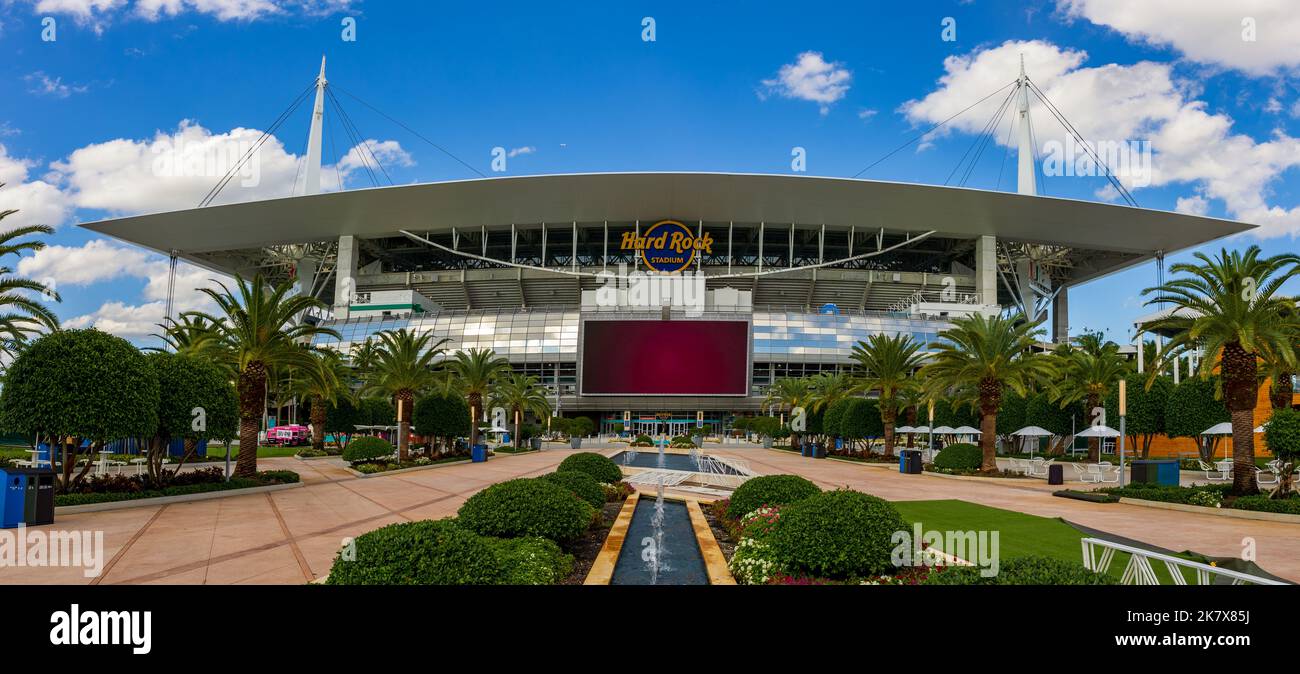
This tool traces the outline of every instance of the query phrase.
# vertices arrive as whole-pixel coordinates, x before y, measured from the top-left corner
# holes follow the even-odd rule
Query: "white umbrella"
[[[983,433],[981,431],[972,427],[968,426],[960,426],[953,430],[954,434],[963,435],[980,435]]]
[[[911,432],[920,434],[923,433],[930,433],[931,431],[928,426],[919,426],[913,428]]]
[[[1089,438],[1093,437],[1102,438],[1115,438],[1121,435],[1119,431],[1104,425],[1092,425],[1086,430],[1076,434],[1076,437],[1080,437]]]
[[[902,426],[895,429],[896,433],[913,433],[917,431],[914,428],[910,426]]]
[[[1202,432],[1201,435],[1230,435],[1233,433],[1231,423],[1227,422],[1222,422],[1211,427]]]
[[[1046,437],[1050,437],[1056,434],[1039,427],[1035,426],[1028,426],[1011,433],[1011,435],[1024,438],[1033,437],[1033,438]],[[1030,453],[1032,457],[1038,442],[1035,442],[1031,447]]]
[[[935,434],[955,434],[956,430],[948,426],[944,425],[944,426],[935,427],[931,432]]]

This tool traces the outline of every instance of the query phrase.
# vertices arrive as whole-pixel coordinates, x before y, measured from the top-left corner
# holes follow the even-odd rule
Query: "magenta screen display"
[[[746,395],[748,388],[749,323],[740,321],[690,321],[637,320],[619,321],[592,320],[583,323],[582,394],[669,395]]]

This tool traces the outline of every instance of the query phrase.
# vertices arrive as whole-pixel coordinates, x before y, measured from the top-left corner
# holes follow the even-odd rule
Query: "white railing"
[[[1107,573],[1117,552],[1129,553],[1130,559],[1121,578],[1121,585],[1161,585],[1152,562],[1163,562],[1174,584],[1187,586],[1188,580],[1183,571],[1192,571],[1197,585],[1211,585],[1216,578],[1230,579],[1233,585],[1251,584],[1260,585],[1287,585],[1287,583],[1138,548],[1095,538],[1085,538],[1081,541],[1084,567],[1099,573]]]

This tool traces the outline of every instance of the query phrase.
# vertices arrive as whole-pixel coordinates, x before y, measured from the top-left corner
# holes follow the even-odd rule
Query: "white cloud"
[[[786,98],[809,101],[819,103],[821,114],[827,114],[830,105],[843,98],[850,87],[852,73],[840,63],[826,61],[820,52],[808,51],[798,55],[795,62],[781,66],[775,78],[761,81],[764,88],[759,94],[761,99],[773,93]]]
[[[1149,141],[1152,149],[1151,185],[1189,184],[1204,198],[1222,200],[1230,216],[1262,226],[1255,234],[1263,237],[1300,233],[1300,210],[1267,205],[1271,185],[1287,169],[1300,165],[1300,141],[1279,130],[1262,142],[1233,130],[1233,120],[1225,114],[1209,114],[1203,101],[1190,99],[1191,86],[1174,79],[1171,64],[1141,62],[1130,65],[1108,64],[1085,68],[1086,52],[1063,49],[1044,41],[1010,42],[967,55],[948,57],[937,89],[922,99],[906,102],[900,109],[915,124],[932,124],[943,120],[1016,78],[1022,53],[1029,76],[1088,141]],[[1003,98],[995,96],[949,123],[938,136],[953,129],[978,134]],[[1066,131],[1031,96],[1031,113],[1040,150],[1048,141],[1065,142]],[[1005,125],[994,135],[999,144],[1006,143]],[[1132,176],[1120,178],[1131,190],[1135,187]]]
[[[32,161],[9,156],[6,147],[0,143],[0,182],[6,185],[0,188],[0,211],[15,209],[19,211],[0,221],[0,227],[8,228],[39,224],[58,226],[67,220],[72,210],[72,205],[63,192],[55,185],[43,180],[28,181],[29,169],[36,164]]]
[[[356,171],[363,170],[365,166],[377,161],[385,168],[396,166],[409,167],[415,163],[411,156],[402,148],[398,142],[393,140],[381,141],[373,139],[367,139],[364,143],[366,150],[362,149],[361,145],[355,146],[336,164],[336,170],[345,180]],[[376,174],[380,173],[379,167],[372,167]]]
[[[1236,69],[1257,76],[1277,74],[1300,66],[1300,14],[1294,2],[1282,0],[1151,0],[1058,0],[1058,7],[1067,17],[1084,19],[1113,29],[1136,41],[1158,46],[1171,46],[1193,61]],[[1248,27],[1242,24],[1248,19],[1253,21],[1255,41],[1244,39]]]
[[[878,111],[874,109],[864,109],[859,110],[858,115],[859,119],[864,121],[868,121],[875,117],[878,113]]]
[[[1200,196],[1195,195],[1190,197],[1181,197],[1177,199],[1175,210],[1180,213],[1202,216],[1208,214],[1209,203],[1206,199]]]
[[[522,155],[532,154],[536,152],[536,147],[532,146],[524,146],[510,149],[507,154],[507,157],[512,158]]]
[[[83,85],[71,85],[63,83],[61,77],[51,77],[42,71],[37,71],[27,75],[22,79],[29,84],[29,93],[52,96],[58,98],[66,98],[75,93],[84,93],[88,88]]]
[[[208,16],[220,21],[250,21],[295,13],[310,15],[324,15],[346,10],[355,5],[355,0],[136,0],[132,3],[127,0],[34,0],[34,9],[37,14],[71,16],[78,24],[91,26],[100,33],[112,19],[120,15],[126,15],[152,22],[174,18],[190,13]]]
[[[135,305],[119,300],[106,301],[96,311],[67,319],[62,323],[69,328],[93,327],[125,337],[143,337],[158,332],[157,324],[164,318],[170,263],[164,257],[135,248],[121,245],[102,239],[94,239],[80,246],[50,246],[20,260],[17,268],[18,274],[40,280],[56,289],[66,297],[68,286],[80,287],[125,278],[145,280],[141,303]],[[212,301],[198,289],[213,286],[212,279],[229,280],[210,271],[182,262],[177,265],[174,300],[174,314],[184,311],[213,309]]]
[[[263,133],[255,129],[237,128],[224,133],[214,133],[186,119],[172,133],[159,132],[147,139],[116,139],[86,146],[51,164],[51,178],[57,181],[77,207],[104,210],[117,215],[178,210],[196,207],[231,168],[239,166],[236,176],[224,187],[214,203],[229,203],[283,197],[293,194],[300,175],[301,157],[288,152],[278,138],[268,138],[242,166],[239,161]],[[353,147],[335,164],[322,167],[321,186],[326,192],[347,185],[362,167],[360,150]],[[409,166],[414,162],[395,140],[370,140],[371,151],[387,166]]]

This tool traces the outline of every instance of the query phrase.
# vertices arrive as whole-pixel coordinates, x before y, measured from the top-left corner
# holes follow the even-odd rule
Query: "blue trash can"
[[[3,492],[0,496],[0,528],[13,528],[25,522],[25,506],[27,487],[27,474],[20,472],[0,469],[0,480],[3,484]]]
[[[472,457],[472,462],[485,462],[487,459],[487,446],[482,444],[477,444],[472,447],[471,453]]]
[[[1174,460],[1136,460],[1130,462],[1131,476],[1131,482],[1135,484],[1141,483],[1156,484],[1163,486],[1178,486],[1180,482],[1179,463]]]

